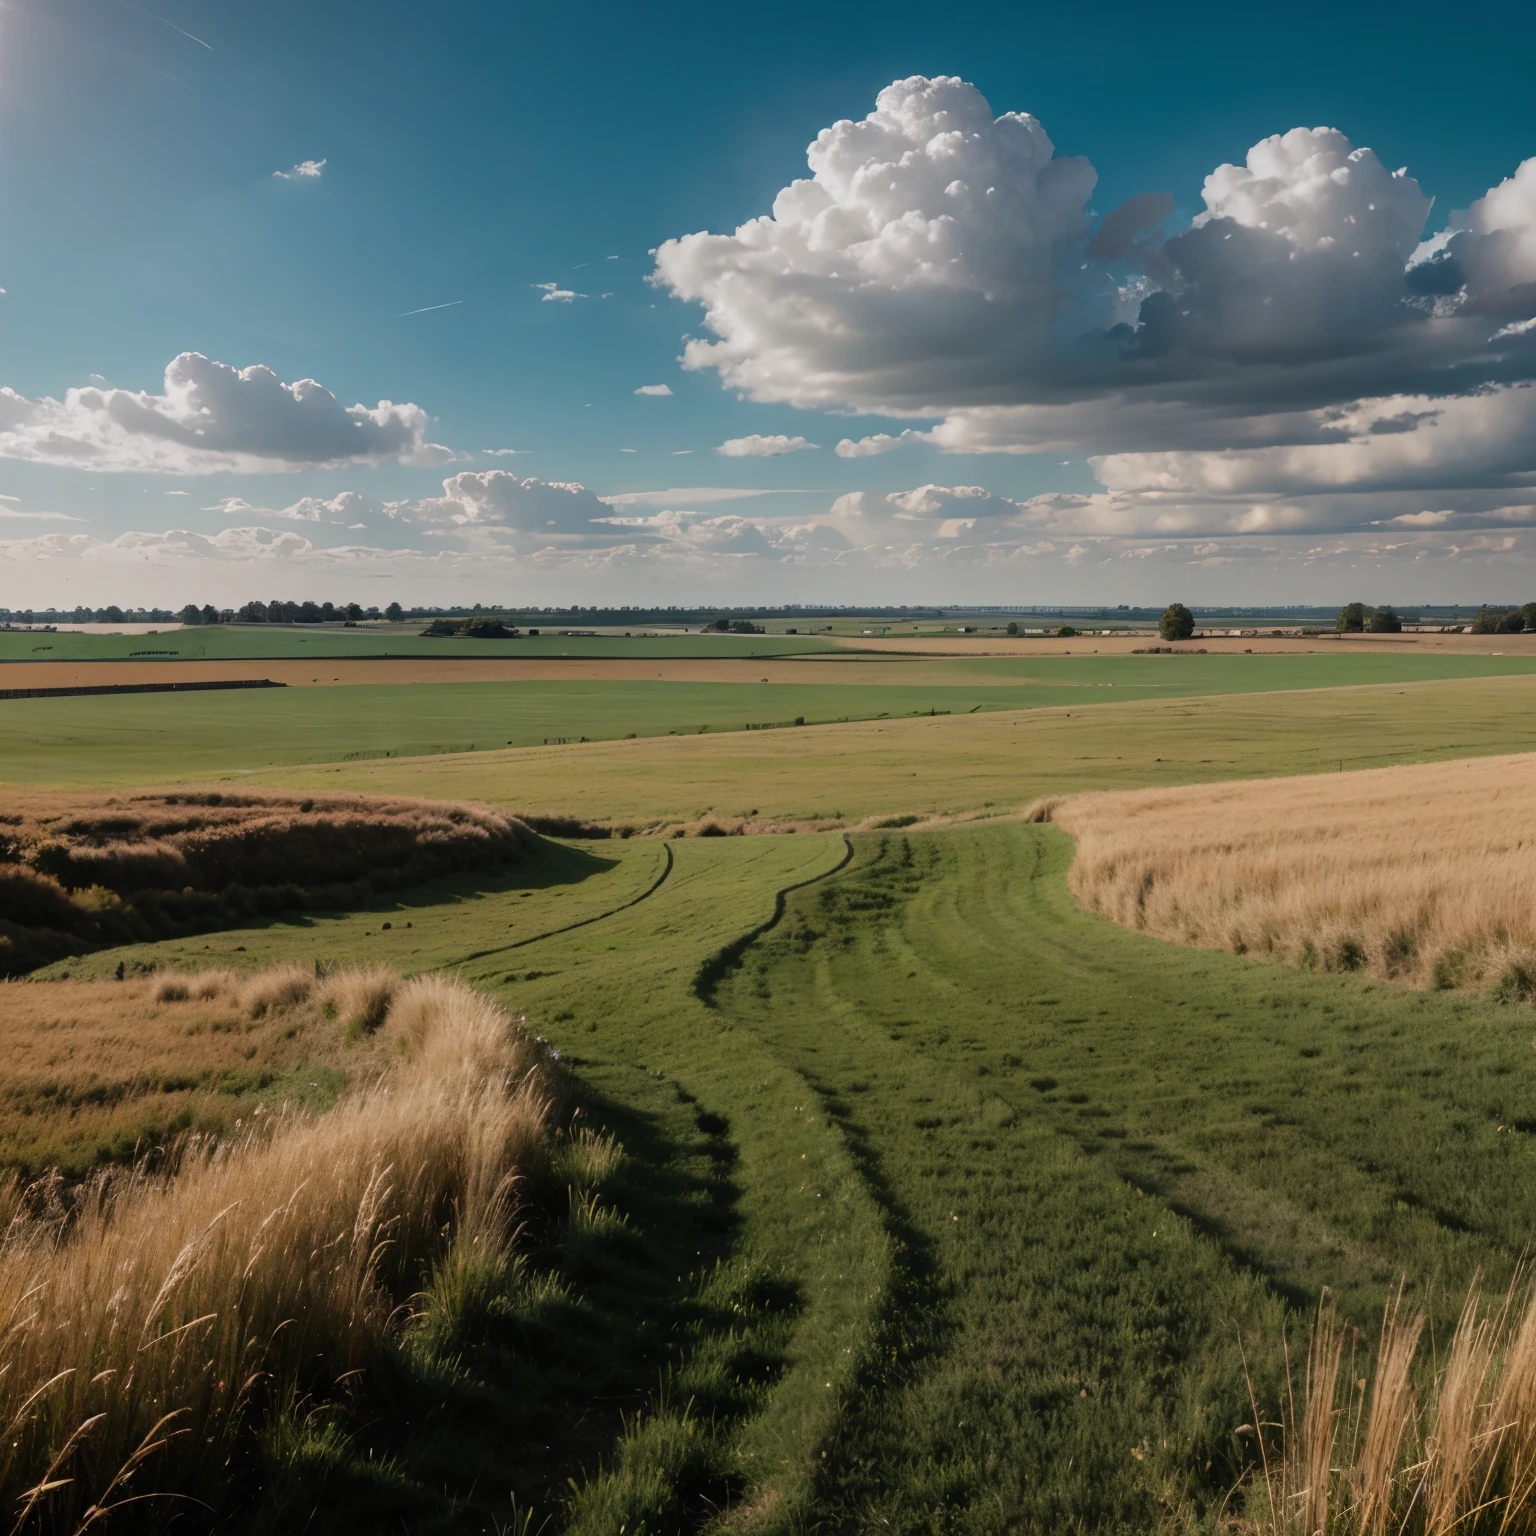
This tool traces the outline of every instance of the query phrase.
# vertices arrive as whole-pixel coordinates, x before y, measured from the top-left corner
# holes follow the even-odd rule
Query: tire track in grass
[[[726,944],[705,960],[696,974],[693,984],[694,994],[708,1007],[716,1008],[715,994],[721,982],[742,963],[743,958],[752,945],[775,929],[782,922],[789,896],[804,888],[832,878],[846,868],[854,856],[854,846],[850,837],[844,833],[844,855],[834,867],[819,874],[781,888],[776,894],[774,911],[766,921]]]
[[[664,859],[662,870],[650,886],[638,895],[612,908],[565,925],[500,946],[477,951],[461,957],[462,964],[524,947],[609,919],[645,901],[661,889],[673,871],[675,861],[670,844],[663,843]]]

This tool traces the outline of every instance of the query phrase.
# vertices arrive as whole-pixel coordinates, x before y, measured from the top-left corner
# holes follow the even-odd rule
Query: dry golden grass
[[[97,1183],[68,1216],[32,1210],[15,1184],[0,1199],[0,1452],[0,1493],[16,1529],[83,1530],[137,1495],[221,1509],[231,1486],[256,1470],[255,1447],[286,1415],[312,1411],[342,1393],[365,1394],[369,1370],[430,1318],[467,1272],[501,1271],[511,1263],[518,1188],[546,1157],[551,1085],[540,1051],[505,1012],[459,983],[430,978],[398,982],[376,1038],[391,1064],[323,1116],[294,1112],[266,1117],[231,1141],[194,1143],[183,1151],[173,1177],[144,1171]]]
[[[240,978],[225,970],[186,975],[169,972],[117,982],[0,982],[0,1169],[35,1175],[51,1167],[77,1178],[102,1162],[131,1159],[186,1131],[226,1134],[257,1111],[279,1114],[285,1104],[316,1106],[331,1102],[344,1081],[368,1077],[385,1057],[383,1043],[374,1037],[400,981],[391,972],[342,970],[317,981],[312,969],[291,964]]]
[[[516,863],[533,837],[523,822],[486,806],[402,797],[189,791],[134,795],[10,796],[0,820],[0,976],[20,974],[62,955],[218,926],[293,907],[342,904],[378,888],[408,884],[458,870]]]
[[[1056,821],[1078,840],[1070,886],[1084,905],[1128,927],[1187,944],[1275,958],[1312,968],[1365,971],[1420,987],[1491,988],[1508,1000],[1536,998],[1536,755],[1520,755],[1339,774],[1083,796],[1042,803],[1031,814]]]
[[[1278,1423],[1258,1424],[1261,1465],[1253,1513],[1236,1524],[1248,1536],[1442,1536],[1458,1533],[1530,1533],[1536,1523],[1536,1295],[1522,1308],[1515,1290],[1488,1309],[1474,1286],[1444,1358],[1424,1359],[1424,1316],[1405,1312],[1400,1294],[1387,1308],[1370,1377],[1363,1353],[1326,1302],[1317,1317],[1300,1397],[1287,1397]]]

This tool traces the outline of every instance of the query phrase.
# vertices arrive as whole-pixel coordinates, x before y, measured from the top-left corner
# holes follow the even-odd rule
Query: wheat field
[[[124,1504],[149,1498],[168,1519],[176,1503],[222,1509],[288,1418],[337,1396],[366,1392],[367,1374],[464,1287],[466,1276],[505,1272],[513,1256],[520,1188],[548,1159],[555,1085],[543,1049],[501,1008],[456,981],[348,972],[320,982],[295,970],[241,982],[240,1001],[280,1015],[318,1002],[343,1029],[374,1027],[386,1063],[324,1115],[292,1111],[249,1121],[234,1138],[192,1140],[169,1166],[105,1176],[51,1207],[17,1182],[0,1190],[0,1449],[0,1491],[16,1530],[85,1530]],[[167,1004],[232,990],[227,977],[159,979]]]
[[[1038,803],[1027,815],[1056,822],[1078,841],[1070,886],[1083,905],[1125,926],[1181,943],[1276,959],[1314,969],[1359,971],[1423,988],[1489,991],[1508,1001],[1536,998],[1536,754],[1523,754],[1338,774],[1080,796]]]

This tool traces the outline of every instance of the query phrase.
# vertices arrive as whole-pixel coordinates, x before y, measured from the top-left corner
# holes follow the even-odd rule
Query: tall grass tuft
[[[1326,1300],[1316,1318],[1300,1403],[1286,1398],[1273,1451],[1265,1443],[1250,1515],[1237,1523],[1244,1536],[1500,1536],[1536,1531],[1536,1291],[1521,1306],[1516,1287],[1490,1308],[1474,1283],[1443,1359],[1425,1358],[1423,1314],[1405,1311],[1401,1293],[1387,1305],[1370,1377],[1352,1349],[1344,1372],[1346,1333]]]
[[[552,1083],[540,1048],[495,1004],[455,981],[392,979],[378,1028],[396,1063],[324,1115],[271,1115],[229,1142],[193,1141],[170,1174],[137,1171],[93,1184],[67,1216],[30,1216],[14,1184],[0,1194],[0,1357],[0,1493],[16,1529],[84,1529],[135,1498],[212,1523],[208,1511],[226,1511],[264,1477],[262,1448],[279,1442],[294,1409],[366,1394],[370,1373],[403,1344],[423,1298],[471,1270],[511,1265],[519,1183],[548,1163]],[[386,989],[375,974],[365,972],[345,998],[367,1018]]]

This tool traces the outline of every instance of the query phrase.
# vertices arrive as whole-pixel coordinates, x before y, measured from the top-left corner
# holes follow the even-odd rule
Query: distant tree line
[[[383,616],[377,607],[365,609],[355,602],[341,605],[326,602],[318,604],[312,601],[292,602],[275,600],[271,602],[252,601],[247,603],[234,612],[233,619],[246,624],[275,623],[297,624],[312,623],[356,623],[364,619],[378,619]],[[191,605],[183,611],[183,623],[222,622],[220,617],[209,618],[211,608],[196,610]],[[398,614],[398,604],[392,606]],[[196,617],[186,616],[195,613]]]
[[[0,607],[0,624],[67,623],[175,623],[178,616],[170,610],[155,608],[124,609],[113,605],[99,608],[80,606],[73,609],[12,609]]]
[[[1471,626],[1471,632],[1477,634],[1536,632],[1536,601],[1519,607],[1503,608],[1484,605]]]
[[[1401,617],[1389,606],[1371,607],[1358,602],[1352,602],[1341,608],[1336,620],[1337,633],[1400,633],[1403,626]]]

